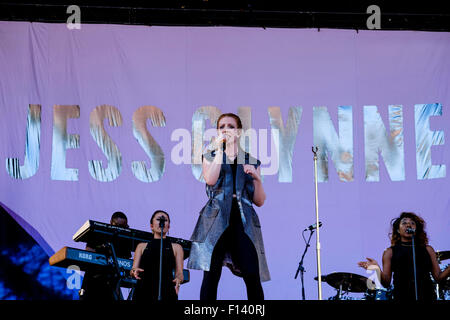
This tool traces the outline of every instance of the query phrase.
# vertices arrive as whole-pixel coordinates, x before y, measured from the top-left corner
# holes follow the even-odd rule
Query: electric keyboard
[[[112,266],[113,262],[112,257],[108,257],[103,254],[65,246],[49,258],[49,265],[63,268],[78,267],[80,270],[85,271],[93,267],[101,268],[104,267]],[[133,260],[120,258],[118,256],[117,261],[119,268],[123,274],[128,276],[133,264]],[[133,278],[129,277],[122,280],[124,287],[129,287],[137,281]],[[183,270],[184,279],[183,283],[189,282],[189,270]]]
[[[109,224],[91,220],[87,220],[84,224],[73,236],[73,240],[77,242],[94,243],[104,243],[112,241],[114,239],[119,239],[122,246],[130,248],[130,251],[134,251],[138,243],[143,242],[150,242],[153,238],[153,233],[135,229],[119,227]],[[184,259],[188,258],[190,251],[191,241],[167,236],[165,239],[169,240],[173,243],[177,243],[182,246],[184,253]]]

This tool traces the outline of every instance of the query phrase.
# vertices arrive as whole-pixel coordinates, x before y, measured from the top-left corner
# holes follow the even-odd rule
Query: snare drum
[[[365,299],[363,300],[375,301],[392,300],[392,289],[378,288],[376,289],[370,290],[369,289],[365,295]]]
[[[376,290],[375,298],[376,302],[378,300],[391,300],[392,296],[392,292],[388,289],[381,288]]]

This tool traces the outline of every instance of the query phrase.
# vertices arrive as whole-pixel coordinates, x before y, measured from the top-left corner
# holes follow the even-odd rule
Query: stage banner
[[[447,172],[450,156],[448,140],[450,121],[450,34],[436,32],[214,27],[161,27],[81,24],[81,29],[70,30],[65,24],[17,22],[0,22],[0,164],[0,203],[40,244],[50,255],[64,246],[83,248],[85,244],[74,242],[71,237],[89,219],[108,223],[113,212],[121,211],[128,215],[130,228],[150,231],[149,218],[156,209],[168,211],[171,217],[170,237],[189,239],[207,196],[201,174],[201,152],[214,135],[217,117],[223,112],[234,112],[242,118],[245,132],[239,143],[262,162],[263,183],[267,197],[265,205],[255,208],[260,220],[271,280],[263,283],[265,299],[301,299],[301,278],[294,278],[309,232],[303,230],[316,221],[312,146],[318,146],[318,191],[322,274],[350,272],[374,279],[374,274],[358,267],[357,262],[371,256],[381,264],[382,253],[389,245],[390,221],[404,211],[413,211],[425,219],[431,244],[435,250],[449,250],[450,179]],[[316,239],[314,234],[304,262],[306,299],[317,299]],[[224,267],[218,299],[246,299],[245,283]],[[181,287],[180,299],[198,300],[203,271],[191,270],[191,281]],[[323,281],[323,299],[336,295],[336,291]]]

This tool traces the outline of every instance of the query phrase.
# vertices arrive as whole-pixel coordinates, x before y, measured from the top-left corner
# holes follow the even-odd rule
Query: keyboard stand
[[[107,246],[109,247],[111,255],[107,255],[107,260],[109,265],[110,264],[111,265],[114,271],[113,279],[115,288],[114,292],[113,292],[115,300],[124,300],[121,290],[121,284],[123,276],[124,276],[122,271],[120,270],[119,265],[117,261],[117,257],[115,251],[114,246],[111,242],[107,242]]]

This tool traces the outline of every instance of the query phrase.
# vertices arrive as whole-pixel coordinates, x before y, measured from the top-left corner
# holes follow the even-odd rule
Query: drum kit
[[[321,280],[336,289],[337,292],[335,296],[328,298],[328,300],[366,300],[370,301],[385,300],[393,300],[392,287],[387,289],[383,288],[377,288],[374,282],[368,278],[357,274],[342,272],[334,272],[327,275],[322,275]],[[444,282],[437,283],[433,280],[436,290],[437,300],[450,300],[450,277],[443,281]],[[442,265],[442,261],[450,259],[450,251],[440,251],[436,252],[438,262],[442,271],[449,266],[447,265]],[[348,293],[358,293],[363,295],[359,298],[352,298]],[[317,281],[318,277],[313,278]]]
[[[377,288],[374,282],[369,278],[353,273],[339,272],[335,272],[322,276],[322,280],[331,286],[336,289],[336,295],[327,299],[330,300],[369,300],[373,301],[378,300],[390,300],[392,297],[392,289],[387,289]],[[355,293],[364,294],[358,298],[351,297],[348,293]],[[319,280],[316,276],[314,279]]]
[[[447,279],[439,283],[435,282],[434,279],[432,279],[435,286],[436,294],[438,300],[450,300],[450,277],[447,278]],[[437,251],[436,254],[438,262],[440,266],[441,271],[443,271],[450,265],[445,265],[441,262],[448,259],[450,259],[450,251]]]

